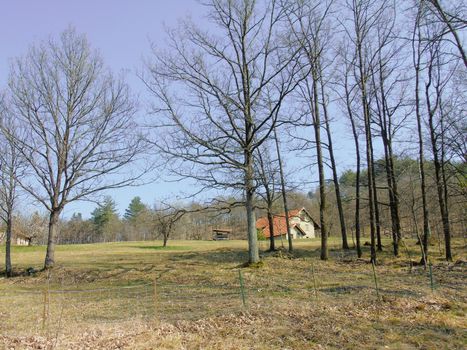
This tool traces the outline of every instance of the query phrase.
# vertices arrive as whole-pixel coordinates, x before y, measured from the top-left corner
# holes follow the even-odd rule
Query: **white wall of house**
[[[315,235],[314,224],[310,222],[302,222],[300,223],[300,227],[306,234],[307,235],[303,238],[313,238],[317,235]]]
[[[305,232],[305,235],[303,235],[303,233],[295,227],[294,226],[291,230],[292,238],[295,239],[296,239],[315,238],[314,231],[314,227],[313,229],[313,233],[309,232]],[[287,233],[285,236],[287,237]]]
[[[301,230],[305,233],[305,235],[294,227],[291,231],[292,231],[292,236],[294,239],[307,238],[313,238],[316,236],[315,233],[314,224],[311,218],[302,210],[298,215],[291,218],[290,223],[292,225],[299,225]]]

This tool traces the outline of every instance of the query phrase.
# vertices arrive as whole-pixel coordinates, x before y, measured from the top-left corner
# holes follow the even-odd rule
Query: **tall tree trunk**
[[[275,251],[275,246],[274,227],[274,220],[272,212],[272,208],[270,204],[268,202],[268,207],[267,212],[269,228],[270,235],[269,240],[270,245],[268,250],[272,252]]]
[[[163,237],[163,246],[164,248],[167,247],[168,240],[169,236],[167,232],[164,232]]]
[[[377,249],[379,252],[383,251],[382,243],[381,230],[381,225],[379,205],[377,188],[376,183],[376,179],[374,163],[374,154],[372,140],[370,143],[372,158],[371,163],[373,164],[372,167],[372,171],[373,173],[372,178],[373,178],[372,182],[374,201],[375,222],[376,228]]]
[[[366,146],[367,170],[368,183],[369,201],[369,217],[370,227],[371,249],[371,262],[376,263],[376,238],[375,215],[375,206],[374,199],[375,199],[373,191],[374,189],[373,173],[372,152],[372,140],[370,123],[369,116],[369,110],[363,114],[365,114],[365,124]],[[365,105],[366,96],[363,100]],[[365,106],[364,109],[368,109]]]
[[[360,21],[360,9],[354,8],[354,12],[355,32],[356,36],[355,43],[355,50],[357,62],[357,67],[359,75],[358,79],[357,79],[361,95],[362,110],[364,119],[366,150],[368,184],[369,210],[369,215],[371,242],[371,262],[376,263],[376,238],[375,215],[375,207],[376,207],[374,191],[375,187],[373,165],[373,149],[372,142],[371,119],[367,90],[367,82],[369,78],[366,57],[364,60],[364,51],[362,38],[365,34],[362,24]]]
[[[388,147],[387,143],[388,143],[386,136],[382,136],[383,141],[385,157],[385,163],[386,177],[388,189],[389,205],[390,209],[391,221],[392,234],[393,246],[393,250],[394,256],[399,256],[399,242],[397,226],[397,222],[398,218],[397,217],[395,205],[395,201],[393,189],[393,184],[391,176],[391,169],[390,164]],[[382,130],[382,135],[386,132]]]
[[[267,206],[267,213],[269,230],[270,234],[269,239],[269,251],[275,251],[274,223],[273,218],[273,195],[270,188],[268,179],[268,175],[265,168],[265,163],[262,154],[261,149],[258,153],[258,157],[260,174],[261,181],[265,191]],[[269,175],[274,176],[273,173]]]
[[[367,158],[369,163],[371,165],[371,177],[372,178],[368,177],[369,183],[369,187],[372,187],[373,208],[374,212],[374,217],[376,229],[376,247],[379,252],[383,251],[381,233],[381,226],[379,206],[377,185],[376,184],[376,174],[374,164],[374,151],[372,138],[371,131],[371,122],[370,107],[367,105],[368,115],[368,125],[365,120],[365,124],[369,131],[369,138],[367,141],[367,146],[370,150],[368,154],[370,158]],[[368,173],[370,170],[370,168],[368,168]],[[368,104],[370,103],[368,102],[365,103]]]
[[[392,219],[392,228],[395,232],[395,236],[396,240],[394,243],[394,253],[397,257],[399,250],[399,244],[402,238],[402,233],[400,220],[399,201],[399,195],[397,181],[395,174],[394,161],[394,157],[392,147],[392,140],[393,139],[389,138],[388,146],[389,166],[390,178],[391,182],[392,202],[392,213],[391,211]]]
[[[278,160],[279,166],[281,185],[282,196],[286,223],[287,229],[288,245],[288,249],[291,254],[293,251],[293,247],[291,231],[289,219],[289,212],[287,198],[285,183],[285,179],[283,170],[283,166],[281,154],[279,144],[276,128],[273,128],[275,141]]]
[[[420,80],[420,63],[421,57],[420,53],[421,37],[419,29],[417,31],[418,25],[418,17],[414,31],[414,36],[412,40],[413,48],[413,57],[415,73],[415,107],[417,126],[418,145],[419,173],[422,199],[423,221],[423,238],[421,243],[422,249],[422,254],[421,261],[426,268],[428,258],[429,244],[430,234],[431,236],[429,221],[429,215],[426,191],[426,181],[424,161],[424,148],[421,109],[420,111],[421,105],[419,92]],[[415,33],[417,33],[417,38],[415,38]]]
[[[325,129],[327,134],[328,144],[328,148],[330,159],[336,198],[339,216],[341,230],[342,244],[342,249],[348,250],[349,248],[347,237],[346,226],[343,207],[342,202],[340,191],[340,187],[337,172],[337,168],[335,159],[334,155],[333,144],[328,115],[327,106],[325,99],[323,79],[321,77],[321,91],[325,123]]]
[[[373,77],[373,84],[375,89],[376,99],[375,97],[378,112],[381,136],[383,142],[385,166],[386,178],[388,190],[389,204],[391,218],[391,222],[393,245],[393,251],[395,256],[399,256],[399,242],[401,237],[399,213],[399,203],[397,189],[397,184],[395,176],[392,147],[392,134],[391,118],[386,101],[384,82],[385,82],[383,72],[384,68],[380,56],[379,61],[379,82],[376,82]],[[379,99],[377,93],[377,87],[379,84]]]
[[[357,255],[360,259],[362,256],[361,239],[360,216],[360,193],[361,163],[360,154],[358,154],[357,158],[356,181],[355,196],[356,194],[355,209],[355,229],[356,243]],[[358,143],[358,137],[355,141]],[[359,152],[358,146],[357,147],[357,152]]]
[[[436,185],[441,216],[444,236],[445,240],[445,253],[447,261],[452,261],[451,240],[450,227],[449,214],[444,197],[444,191],[442,179],[442,166],[440,163],[437,153],[438,152],[437,147],[435,143],[437,141],[433,141],[434,135],[433,125],[432,118],[430,118],[430,133],[432,134],[432,138],[431,142],[434,155],[434,163],[435,171]]]
[[[432,83],[433,65],[430,63],[428,74],[429,79],[425,87],[425,91],[429,123],[428,122],[430,136],[431,146],[433,154],[434,160],[435,176],[438,199],[445,241],[445,252],[447,261],[452,261],[451,242],[450,224],[448,208],[446,206],[446,201],[444,197],[444,192],[442,176],[442,165],[440,161],[440,157],[437,142],[437,136],[435,131],[434,118],[435,112],[438,107],[439,101],[439,95],[435,105],[432,109],[430,97],[430,87]],[[440,118],[444,117],[442,114]]]
[[[58,228],[58,224],[60,212],[57,210],[52,210],[50,214],[49,220],[48,233],[47,248],[45,260],[44,269],[48,269],[53,268],[54,264],[54,259],[55,241],[57,234]]]
[[[319,78],[316,69],[313,69],[312,73],[313,83],[312,90],[313,96],[312,101],[313,99],[313,124],[314,128],[317,158],[319,178],[320,206],[320,215],[321,237],[321,254],[320,256],[321,260],[328,260],[328,235],[326,223],[326,198],[324,169],[324,165],[322,153],[321,132],[321,123],[319,107],[319,99],[318,88]]]
[[[450,226],[449,211],[449,197],[447,179],[445,165],[446,167],[445,154],[445,140],[444,117],[444,112],[441,104],[440,108],[441,116],[440,127],[441,125],[441,152],[440,167],[442,190],[443,190],[444,206],[443,229],[445,234],[446,254],[446,258],[448,261],[452,261],[451,242]]]
[[[12,272],[11,253],[11,249],[12,227],[12,221],[11,214],[10,216],[8,213],[6,222],[6,226],[5,257],[5,271],[6,277],[12,277]]]
[[[250,264],[254,264],[260,261],[259,255],[257,235],[256,228],[256,222],[254,206],[254,191],[255,193],[254,182],[253,157],[250,152],[246,151],[245,154],[246,165],[245,176],[246,208],[247,220],[248,240],[249,262]]]
[[[446,173],[446,163],[445,134],[446,132],[445,127],[444,118],[441,118],[440,124],[441,128],[441,146],[440,144],[441,150],[441,176],[443,188],[444,199],[447,215],[449,218],[449,200],[448,185]],[[444,113],[442,105],[440,107],[441,114],[444,116]]]
[[[361,161],[360,148],[357,129],[356,123],[353,114],[352,107],[351,109],[350,93],[348,89],[348,76],[346,71],[345,78],[345,88],[346,102],[347,110],[351,124],[353,137],[355,146],[356,156],[356,170],[355,193],[355,226],[356,248],[358,257],[362,258],[361,239],[360,216],[360,189],[361,167]]]
[[[363,108],[364,119],[364,123],[366,146],[367,171],[368,185],[369,209],[370,236],[371,240],[371,262],[376,263],[376,228],[375,209],[376,205],[374,192],[375,188],[373,164],[373,152],[372,141],[371,124],[369,107],[367,102],[366,85],[362,67],[363,61],[362,57],[360,57],[360,83],[362,95],[361,99]]]

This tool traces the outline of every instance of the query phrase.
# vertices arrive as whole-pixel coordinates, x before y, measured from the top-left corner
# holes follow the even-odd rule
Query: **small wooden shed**
[[[217,228],[212,230],[213,236],[213,240],[227,240],[229,239],[229,235],[233,232],[232,231],[231,229],[219,229]]]
[[[22,246],[31,246],[32,240],[32,238],[23,234],[19,233],[14,233],[12,239],[13,244],[19,245]]]

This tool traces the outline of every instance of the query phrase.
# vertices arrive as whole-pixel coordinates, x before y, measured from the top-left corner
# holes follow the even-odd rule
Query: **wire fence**
[[[312,265],[279,278],[256,271],[255,272],[238,270],[227,272],[221,282],[201,281],[189,284],[164,281],[159,279],[131,285],[108,288],[80,289],[61,289],[45,288],[41,290],[0,290],[0,334],[17,336],[36,334],[53,334],[69,327],[77,328],[106,323],[116,323],[134,320],[158,320],[173,322],[211,317],[253,309],[270,307],[287,300],[310,302],[324,300],[328,303],[337,303],[342,299],[353,301],[371,298],[376,301],[384,297],[420,298],[431,294],[442,288],[442,294],[458,293],[466,290],[465,268],[450,272],[452,278],[443,280],[443,270],[419,269],[410,273],[389,270],[379,273],[378,268],[370,265],[363,271],[353,271],[351,266],[345,271],[318,269]]]
[[[62,328],[67,325],[79,325],[85,323],[117,322],[130,319],[145,318],[152,316],[150,306],[153,300],[152,293],[153,288],[152,284],[141,284],[141,285],[83,290],[55,290],[47,288],[41,291],[29,291],[19,290],[3,292],[1,296],[0,311],[1,318],[5,321],[0,325],[0,332],[8,334],[22,335],[42,333],[48,331]]]

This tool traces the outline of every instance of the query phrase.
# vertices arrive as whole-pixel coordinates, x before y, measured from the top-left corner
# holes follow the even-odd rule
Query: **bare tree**
[[[445,175],[445,159],[444,155],[445,149],[444,140],[445,130],[443,124],[446,116],[443,112],[443,94],[446,85],[450,77],[441,73],[444,63],[440,51],[440,41],[430,42],[428,49],[427,78],[425,84],[425,96],[431,147],[434,164],[436,185],[445,241],[445,246],[446,260],[452,261],[451,242],[451,233],[449,213],[447,185]]]
[[[5,273],[6,277],[12,277],[11,246],[12,233],[14,218],[14,211],[16,207],[18,196],[18,187],[17,178],[22,175],[24,168],[24,164],[19,151],[15,148],[10,135],[16,132],[15,118],[11,115],[4,96],[0,96],[0,121],[1,129],[7,131],[0,134],[0,217],[6,226],[5,239]]]
[[[357,257],[362,258],[361,237],[360,210],[361,180],[361,155],[359,137],[360,126],[358,124],[358,107],[356,101],[359,96],[355,93],[358,89],[358,84],[352,82],[352,73],[356,58],[355,54],[348,58],[348,47],[342,47],[340,51],[342,55],[342,62],[343,72],[342,70],[343,81],[339,82],[343,88],[343,92],[340,97],[340,101],[350,122],[355,149],[356,164],[355,191],[355,209],[354,220],[356,243]]]
[[[457,77],[465,76],[465,64],[461,65],[462,61],[455,53],[460,47],[453,47],[451,42],[445,38],[451,33],[445,29],[447,24],[444,20],[438,21],[439,13],[433,12],[432,6],[426,2],[420,2],[418,7],[413,38],[413,53],[417,87],[416,89],[417,117],[426,123],[433,160],[436,187],[442,227],[444,233],[446,260],[452,260],[451,243],[450,195],[448,185],[449,177],[447,168],[451,167],[448,155],[447,140],[449,136],[449,130],[456,127],[449,116],[457,114],[456,109],[457,101],[463,94],[455,88]],[[423,243],[426,256],[428,247],[428,230],[425,230]],[[421,84],[424,94],[417,95]],[[442,11],[437,1],[435,5],[438,12]],[[424,102],[424,109],[420,107]],[[461,102],[461,106],[466,104]]]
[[[364,124],[366,147],[366,158],[367,166],[369,205],[369,215],[371,242],[371,261],[376,263],[376,238],[378,238],[378,247],[381,248],[379,213],[375,178],[374,163],[374,157],[371,107],[369,85],[371,79],[375,57],[378,51],[379,47],[373,42],[375,37],[374,32],[383,19],[389,0],[374,1],[366,0],[347,0],[346,4],[351,16],[350,25],[344,24],[343,28],[345,31],[355,53],[354,68],[354,73],[358,88]]]
[[[334,30],[330,20],[333,10],[334,0],[322,2],[291,1],[289,20],[295,36],[302,47],[312,69],[311,79],[315,79],[315,86],[302,96],[303,101],[310,100],[304,104],[309,105],[312,99],[315,106],[313,110],[322,114],[312,123],[315,130],[315,140],[317,154],[318,172],[323,165],[323,186],[325,185],[324,172],[325,157],[321,148],[327,148],[329,154],[330,166],[333,180],[340,225],[343,249],[349,249],[347,238],[346,226],[338,178],[331,126],[331,117],[329,111],[330,96],[328,91],[329,71],[334,65],[335,54],[331,52],[331,42],[335,39],[332,34]],[[321,140],[321,131],[323,127],[326,134],[327,143]],[[310,94],[312,89],[316,90],[316,98]]]
[[[341,232],[342,244],[342,248],[346,250],[350,249],[347,238],[347,231],[341,194],[336,161],[334,151],[333,141],[331,128],[330,119],[328,111],[328,103],[329,97],[325,96],[325,88],[324,83],[322,78],[321,81],[321,86],[322,102],[323,106],[325,127],[327,138],[327,143],[333,180],[339,217]]]
[[[288,250],[291,254],[293,250],[292,236],[290,224],[288,200],[287,196],[286,185],[286,181],[284,173],[284,166],[282,158],[282,155],[280,147],[280,143],[276,128],[274,128],[273,133],[274,140],[277,157],[279,168],[280,181],[281,185],[282,199],[284,210],[285,220],[287,228]]]
[[[277,120],[277,111],[286,97],[295,87],[303,69],[298,60],[299,50],[291,50],[284,34],[284,12],[276,1],[230,0],[209,0],[206,5],[209,11],[208,18],[216,27],[216,32],[205,32],[186,20],[178,30],[169,32],[169,51],[161,52],[155,50],[154,61],[147,65],[147,72],[143,79],[158,101],[153,110],[159,117],[154,126],[161,130],[153,144],[165,155],[172,174],[180,178],[192,178],[206,190],[227,189],[244,192],[247,219],[249,252],[249,263],[259,262],[254,203],[256,185],[254,175],[254,153],[270,136]]]
[[[309,3],[301,1],[293,1],[289,4],[288,11],[288,20],[294,36],[294,40],[303,51],[307,63],[311,68],[310,74],[299,85],[298,94],[297,92],[299,102],[304,106],[302,114],[309,119],[300,125],[309,125],[313,126],[314,134],[314,145],[316,149],[316,155],[319,179],[320,207],[321,247],[321,260],[328,260],[328,248],[327,241],[328,239],[326,205],[326,181],[324,173],[324,163],[323,148],[324,144],[321,138],[321,132],[325,124],[323,120],[327,117],[326,101],[323,101],[324,95],[323,71],[324,55],[328,50],[330,41],[329,14],[333,1],[325,2],[321,6],[317,3],[313,2]]]
[[[398,2],[388,2],[385,11],[385,16],[378,23],[375,38],[377,45],[374,62],[370,68],[372,72],[370,85],[373,104],[372,114],[376,116],[375,124],[378,125],[384,151],[384,163],[388,192],[394,255],[399,256],[399,243],[402,238],[399,209],[399,196],[394,164],[394,138],[401,129],[409,114],[404,108],[407,104],[406,91],[407,80],[405,67],[403,63],[405,57],[400,53],[404,51],[405,41],[400,40],[396,27],[397,23],[397,8]]]
[[[127,167],[131,164],[136,164],[143,149],[142,137],[138,135],[135,120],[135,105],[127,86],[121,78],[115,78],[105,67],[99,55],[92,51],[86,38],[77,34],[72,28],[62,33],[57,41],[53,39],[31,47],[27,55],[15,60],[11,68],[9,83],[12,99],[13,110],[21,135],[16,135],[4,130],[13,140],[16,148],[27,161],[29,172],[28,176],[16,178],[22,187],[49,211],[49,225],[45,269],[54,266],[54,244],[57,236],[59,217],[67,203],[79,200],[86,200],[101,191],[133,184],[140,179],[144,171],[138,172],[139,166]]]
[[[163,205],[159,207],[156,206],[153,213],[154,231],[156,235],[162,236],[163,242],[163,247],[166,247],[171,234],[173,233],[174,227],[177,222],[180,221],[187,212],[185,209],[178,209],[173,206],[165,204],[161,204]]]
[[[422,117],[422,101],[420,95],[420,77],[422,54],[422,43],[421,38],[422,36],[420,31],[423,9],[419,6],[415,17],[412,41],[412,55],[415,74],[415,84],[414,88],[415,100],[415,112],[417,129],[418,143],[418,154],[420,183],[422,200],[423,222],[423,240],[420,242],[422,254],[421,260],[426,268],[428,257],[429,241],[431,233],[430,231],[429,214],[427,199],[427,192],[425,166],[424,143],[424,139]]]
[[[266,203],[266,208],[270,235],[269,240],[270,244],[269,251],[276,251],[275,244],[274,219],[273,206],[275,201],[279,198],[278,193],[276,188],[279,182],[278,176],[279,174],[279,170],[277,164],[277,160],[271,159],[271,155],[267,146],[267,143],[263,143],[262,147],[257,149],[256,155],[257,181],[265,191],[258,191],[259,196],[263,198]]]

